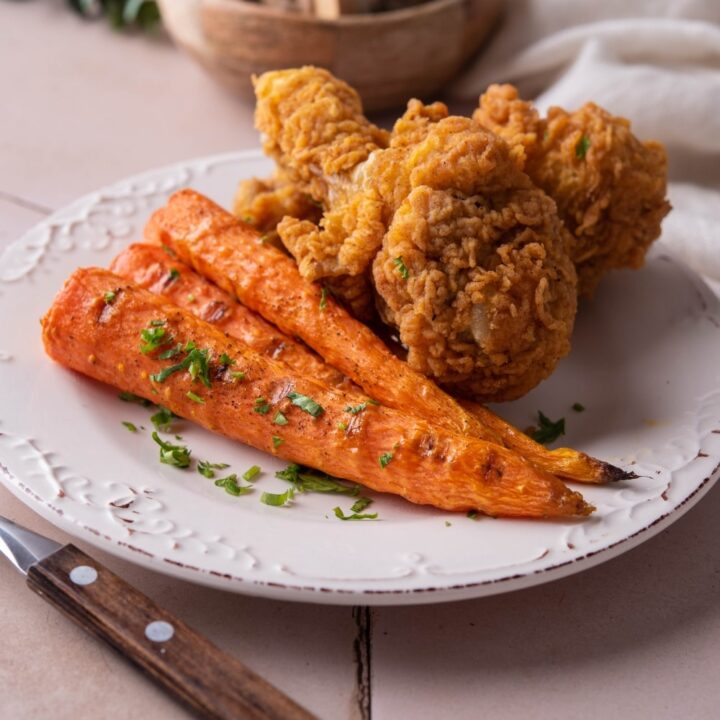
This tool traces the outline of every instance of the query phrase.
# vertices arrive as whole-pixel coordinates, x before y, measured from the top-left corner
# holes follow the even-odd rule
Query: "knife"
[[[0,516],[0,551],[27,579],[29,587],[88,631],[111,645],[167,691],[203,718],[215,720],[316,720],[314,716],[233,657],[225,653],[200,634],[162,608],[102,565],[71,544],[64,546]]]

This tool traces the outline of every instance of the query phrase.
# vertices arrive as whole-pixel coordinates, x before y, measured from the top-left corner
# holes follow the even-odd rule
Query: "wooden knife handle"
[[[177,698],[203,717],[221,720],[308,720],[315,717],[237,660],[226,654],[209,641],[94,560],[72,545],[68,545],[28,569],[28,585],[91,633],[106,641]]]

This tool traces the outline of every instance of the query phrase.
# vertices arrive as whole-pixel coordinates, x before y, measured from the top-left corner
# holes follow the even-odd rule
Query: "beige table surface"
[[[593,718],[711,719],[720,717],[720,522],[720,489],[715,488],[695,509],[659,536],[627,554],[590,571],[534,589],[476,601],[423,607],[358,610],[258,600],[211,590],[152,573],[92,549],[96,557],[250,665],[323,718],[388,720],[491,717],[552,719]],[[83,24],[66,10],[64,0],[0,3],[0,249],[53,210],[85,193],[130,174],[184,158],[256,146],[250,108],[224,94],[167,42],[114,34],[101,24]],[[86,635],[24,587],[21,577],[0,561],[0,720],[88,718],[163,720],[187,715],[108,649]],[[36,516],[0,487],[0,513],[64,542],[70,538]],[[369,684],[367,662],[358,660],[362,644],[370,648]]]

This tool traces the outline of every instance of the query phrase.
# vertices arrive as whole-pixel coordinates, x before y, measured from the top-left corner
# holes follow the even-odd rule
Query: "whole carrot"
[[[152,400],[160,399],[170,410],[207,428],[276,455],[414,502],[454,511],[476,510],[493,515],[524,517],[564,517],[590,514],[592,507],[555,477],[537,470],[509,450],[472,438],[451,434],[422,420],[386,407],[369,406],[355,413],[348,410],[344,393],[288,371],[287,366],[256,353],[209,324],[100,268],[77,270],[67,282],[43,320],[43,337],[47,354],[60,363],[100,381]]]

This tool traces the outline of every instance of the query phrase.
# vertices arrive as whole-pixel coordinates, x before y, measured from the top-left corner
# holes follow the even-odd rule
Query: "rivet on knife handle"
[[[28,585],[89,631],[112,645],[157,682],[204,718],[222,720],[308,720],[315,717],[237,660],[226,654],[206,639],[74,546],[68,545],[28,568]]]

